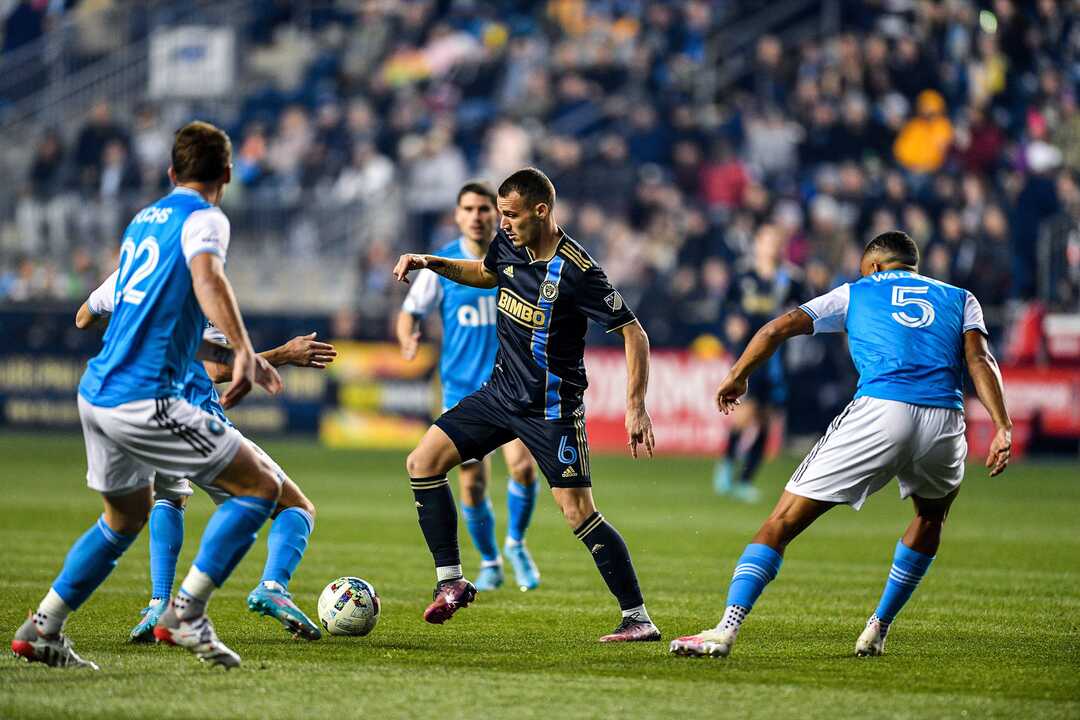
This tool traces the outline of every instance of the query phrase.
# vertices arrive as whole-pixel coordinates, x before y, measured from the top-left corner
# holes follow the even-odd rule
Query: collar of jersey
[[[192,196],[202,198],[202,195],[197,191],[193,189],[185,187],[180,186],[176,186],[170,194],[183,194]]]
[[[561,235],[550,258],[544,259],[537,259],[528,247],[523,248],[530,259],[530,264],[543,263],[547,263],[557,255],[561,246],[569,237],[567,233],[559,226],[558,229]]]

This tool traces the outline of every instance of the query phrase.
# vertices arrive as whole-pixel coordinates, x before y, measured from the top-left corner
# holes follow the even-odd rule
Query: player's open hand
[[[337,352],[332,344],[316,341],[316,331],[307,335],[294,337],[285,346],[285,354],[287,364],[299,367],[325,368],[328,364],[333,362]]]
[[[281,379],[274,367],[265,359],[249,350],[239,350],[234,352],[232,381],[229,387],[221,399],[222,407],[226,409],[233,407],[244,397],[249,393],[256,384],[262,387],[272,394],[277,394],[283,387]]]
[[[407,276],[409,272],[414,270],[423,269],[428,267],[428,261],[426,256],[418,254],[405,254],[400,256],[398,261],[393,270],[393,274],[396,279],[407,284],[409,283]]]
[[[651,419],[643,405],[639,408],[628,408],[626,414],[625,425],[628,436],[628,444],[633,458],[638,458],[638,446],[642,444],[648,456],[652,459],[655,443]]]
[[[716,401],[719,411],[726,415],[734,411],[735,407],[740,404],[739,398],[747,392],[747,380],[736,378],[730,375],[719,385],[716,395]]]
[[[421,335],[420,331],[416,330],[402,339],[400,343],[400,347],[402,356],[405,360],[410,361],[414,359],[418,353],[418,351]]]
[[[986,467],[989,468],[989,475],[992,477],[998,475],[1006,469],[1011,455],[1011,430],[1000,427],[997,431],[991,443],[988,456],[986,462]]]

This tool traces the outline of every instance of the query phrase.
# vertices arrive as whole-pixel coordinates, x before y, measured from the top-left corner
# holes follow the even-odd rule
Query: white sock
[[[264,587],[271,590],[276,590],[282,592],[286,592],[286,588],[276,581],[272,580],[265,580],[260,584]]]
[[[482,561],[481,568],[490,567],[502,567],[503,561],[501,557],[496,559],[491,561]]]
[[[181,584],[181,588],[174,600],[177,616],[181,619],[187,619],[200,616],[205,613],[206,606],[212,593],[216,587],[208,575],[193,565]]]
[[[742,623],[748,615],[749,610],[739,605],[729,605],[726,609],[723,617],[716,628],[723,630],[732,629],[737,633]]]
[[[441,583],[447,581],[461,579],[463,575],[462,567],[459,563],[458,565],[450,566],[436,567],[437,582]]]
[[[151,598],[148,604],[152,607],[156,607],[164,605],[168,602],[168,598]]]
[[[505,540],[505,546],[515,547],[523,544],[523,541],[516,540],[508,536],[507,536]]]
[[[40,634],[45,635],[55,635],[61,632],[68,616],[73,611],[57,593],[52,587],[42,600],[33,616],[33,620]]]
[[[621,611],[624,618],[634,616],[636,615],[636,619],[641,622],[651,622],[651,619],[646,609],[644,604],[632,608]]]

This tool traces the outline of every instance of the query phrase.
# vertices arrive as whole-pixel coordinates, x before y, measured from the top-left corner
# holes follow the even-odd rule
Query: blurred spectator
[[[917,115],[905,124],[895,142],[894,151],[897,162],[909,170],[921,173],[935,172],[944,164],[953,134],[952,125],[945,113],[945,103],[941,94],[934,90],[923,90],[918,96],[916,103]]]
[[[95,193],[100,185],[100,174],[102,167],[103,154],[107,145],[113,140],[127,145],[128,135],[122,125],[113,119],[111,108],[107,102],[99,101],[91,110],[86,124],[80,132],[75,147],[75,164],[80,188],[87,194]]]

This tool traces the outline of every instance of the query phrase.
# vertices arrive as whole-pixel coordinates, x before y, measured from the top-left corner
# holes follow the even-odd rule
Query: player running
[[[475,587],[463,577],[457,538],[457,512],[445,473],[465,460],[478,458],[519,437],[538,462],[570,527],[591,553],[599,571],[622,609],[622,619],[615,631],[600,638],[601,642],[658,641],[660,634],[647,612],[625,541],[597,510],[592,495],[583,395],[587,384],[583,359],[585,334],[589,318],[624,337],[628,370],[626,425],[631,453],[636,458],[641,444],[651,458],[654,442],[651,421],[645,407],[649,353],[646,332],[593,259],[556,224],[554,217],[555,189],[541,171],[529,167],[514,173],[500,185],[497,203],[502,216],[501,227],[483,260],[455,259],[413,254],[402,255],[394,269],[395,278],[406,282],[409,271],[427,268],[453,281],[474,287],[498,289],[498,351],[490,381],[438,418],[406,461],[421,528],[436,565],[437,586],[423,619],[440,625],[475,598]]]
[[[858,510],[868,497],[897,476],[902,498],[912,497],[916,516],[896,546],[893,562],[881,599],[855,646],[857,656],[881,656],[891,624],[935,559],[947,513],[961,486],[967,450],[963,406],[962,375],[966,365],[978,396],[997,426],[986,463],[991,477],[1003,472],[1009,461],[1012,425],[1004,403],[1002,382],[997,363],[988,348],[981,306],[970,292],[917,274],[919,255],[916,244],[903,232],[886,232],[867,244],[861,261],[861,280],[843,285],[770,322],[757,333],[716,392],[720,411],[729,414],[747,388],[747,380],[787,339],[800,334],[847,331],[850,352],[860,377],[854,400],[840,414],[795,471],[777,505],[738,560],[730,587],[725,614],[717,627],[671,642],[671,652],[681,655],[726,657],[731,651],[741,625],[767,583],[777,576],[785,548],[801,532],[833,506],[846,503]]]
[[[282,492],[274,511],[267,541],[268,553],[260,583],[247,597],[249,610],[277,620],[292,634],[308,640],[317,640],[322,636],[318,626],[297,607],[288,591],[288,585],[307,547],[314,522],[315,508],[301,490],[265,452],[248,438],[246,442],[282,481]],[[176,567],[184,536],[184,512],[188,497],[193,494],[189,479],[157,473],[154,479],[154,504],[149,516],[150,548],[151,600],[130,635],[131,642],[154,642],[153,631],[171,596]],[[195,360],[188,370],[181,397],[230,426],[213,383],[228,380],[229,368],[215,362]],[[273,366],[324,367],[337,355],[332,345],[316,341],[313,334],[294,338],[282,346],[259,354]],[[92,293],[76,314],[76,326],[82,329],[106,323],[114,311],[116,271]],[[213,326],[206,326],[203,338],[219,345],[228,345],[225,336]],[[203,486],[209,496],[218,506],[230,497],[228,493],[212,486]]]
[[[105,513],[72,545],[61,571],[37,609],[16,632],[11,649],[24,659],[61,667],[98,667],[78,656],[63,631],[65,621],[105,579],[146,523],[153,499],[150,479],[154,471],[222,489],[230,494],[207,523],[196,559],[154,632],[161,641],[184,647],[209,664],[237,667],[241,658],[219,640],[205,611],[212,593],[224,583],[254,541],[255,534],[271,514],[281,492],[281,477],[244,440],[238,431],[181,397],[184,379],[196,355],[232,366],[232,383],[221,402],[226,408],[236,403],[257,383],[273,393],[281,391],[281,379],[267,361],[254,353],[224,268],[230,225],[217,205],[231,176],[231,142],[223,130],[196,120],[177,131],[168,173],[176,189],[136,215],[123,234],[113,316],[100,353],[90,361],[80,383],[78,401],[87,452],[87,484],[102,495]],[[228,337],[232,350],[204,343],[201,336],[207,318]]]
[[[732,416],[732,430],[724,457],[716,464],[713,478],[714,490],[718,495],[730,494],[737,499],[750,503],[758,502],[759,493],[752,480],[763,459],[771,421],[781,415],[787,396],[786,375],[782,356],[778,353],[769,359],[763,371],[750,380],[746,397]],[[750,336],[783,310],[796,307],[805,298],[799,269],[784,262],[782,258],[782,238],[776,226],[763,225],[754,236],[751,262],[742,268],[733,281],[728,296],[727,326],[733,336],[729,338],[738,346],[744,346]],[[742,463],[737,482],[733,482],[734,462],[741,457]]]
[[[444,413],[481,386],[490,377],[498,346],[496,327],[496,289],[476,288],[454,282],[426,269],[416,275],[397,319],[396,333],[404,357],[409,360],[415,357],[420,337],[420,320],[433,311],[439,311],[443,329],[439,371],[442,388]],[[510,561],[518,588],[530,591],[539,585],[540,574],[523,540],[535,506],[537,487],[533,459],[522,442],[516,438],[502,447],[510,474],[507,491],[508,528],[503,550]],[[495,525],[491,502],[486,493],[491,460],[465,460],[459,472],[462,508],[467,528],[482,561],[475,585],[478,591],[494,590],[504,583],[503,565],[496,542]],[[458,194],[454,218],[463,235],[438,251],[438,255],[452,259],[483,260],[490,246],[497,226],[496,194],[486,183],[473,182],[464,185]]]

